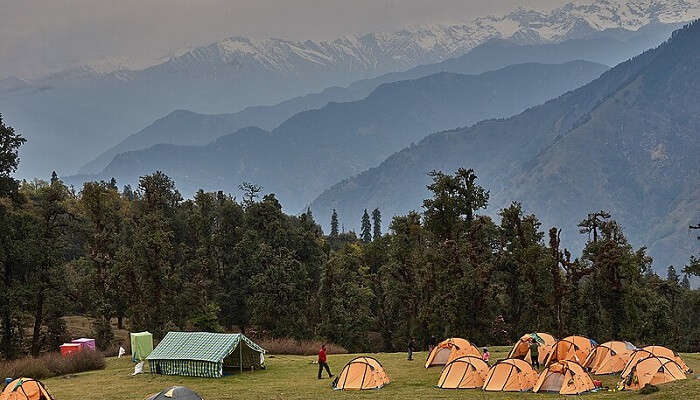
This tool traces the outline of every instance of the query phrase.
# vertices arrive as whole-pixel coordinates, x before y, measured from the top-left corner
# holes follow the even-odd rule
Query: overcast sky
[[[0,0],[0,78],[14,75],[24,77],[108,57],[126,57],[136,60],[156,59],[180,48],[207,44],[226,37],[242,35],[257,38],[276,37],[294,39],[329,39],[343,34],[394,30],[403,26],[417,24],[467,21],[481,15],[505,13],[519,6],[537,9],[549,9],[567,2],[566,0],[512,0]]]

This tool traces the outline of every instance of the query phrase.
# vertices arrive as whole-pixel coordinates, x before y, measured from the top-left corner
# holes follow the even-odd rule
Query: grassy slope
[[[106,370],[82,373],[74,376],[48,379],[44,382],[57,400],[142,400],[149,394],[173,385],[185,385],[195,390],[208,400],[249,399],[348,399],[354,396],[379,399],[398,399],[421,398],[429,399],[448,398],[484,399],[547,398],[551,399],[558,397],[553,395],[492,393],[488,393],[477,390],[439,390],[434,388],[440,373],[440,368],[423,369],[423,362],[427,353],[416,353],[416,361],[408,362],[403,353],[384,353],[374,355],[385,367],[393,382],[379,391],[351,392],[335,392],[330,389],[330,379],[316,380],[317,367],[314,356],[274,356],[267,359],[268,369],[263,371],[247,372],[219,379],[193,378],[151,375],[147,374],[132,377],[133,365],[129,359],[108,359]],[[687,380],[661,386],[659,392],[645,397],[649,399],[700,398],[700,381],[697,374],[690,374]],[[584,396],[588,399],[640,398],[636,392],[603,392]],[[337,373],[353,355],[331,355],[328,359],[333,373]],[[689,365],[696,371],[700,370],[700,353],[682,355]],[[506,347],[492,349],[492,359],[505,357]],[[617,377],[606,376],[601,379],[605,385],[614,387]]]

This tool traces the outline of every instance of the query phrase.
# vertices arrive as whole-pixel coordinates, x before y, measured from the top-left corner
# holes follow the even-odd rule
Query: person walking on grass
[[[326,351],[326,345],[322,344],[318,354],[318,363],[319,367],[318,372],[318,379],[322,379],[322,374],[324,367],[330,379],[333,375],[330,370],[329,366],[327,362]]]
[[[416,345],[415,338],[411,338],[408,344],[408,360],[411,361],[413,360],[413,353],[416,349]]]
[[[536,341],[532,338],[530,338],[529,349],[530,351],[531,363],[533,367],[538,369],[540,368],[539,359],[539,346]]]

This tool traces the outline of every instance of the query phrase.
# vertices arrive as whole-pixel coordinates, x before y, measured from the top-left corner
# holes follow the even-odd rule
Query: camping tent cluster
[[[497,361],[491,368],[483,359],[478,349],[466,339],[450,338],[437,345],[428,355],[425,366],[444,365],[436,389],[481,389],[488,391],[525,392],[554,392],[564,395],[576,395],[596,390],[596,386],[588,371],[594,374],[609,374],[622,372],[622,381],[618,388],[632,390],[640,389],[647,384],[659,384],[684,379],[689,369],[677,353],[660,346],[650,346],[640,349],[628,342],[611,341],[599,345],[593,340],[580,336],[570,336],[558,341],[546,333],[532,333],[524,336],[516,343],[506,359]],[[331,386],[337,390],[355,390],[380,389],[391,381],[379,361],[371,357],[357,357],[346,364]],[[537,343],[540,351],[538,358],[544,361],[545,368],[539,373],[532,367],[529,344],[533,342]]]
[[[599,345],[591,339],[581,336],[571,336],[558,340],[545,333],[530,333],[522,336],[509,352],[508,358],[499,361],[490,368],[481,358],[477,348],[464,339],[452,338],[440,344],[428,357],[426,367],[446,361],[436,387],[442,389],[472,389],[481,388],[486,391],[511,391],[556,392],[562,394],[579,394],[595,390],[596,386],[588,372],[596,375],[621,373],[622,381],[618,388],[634,390],[642,388],[646,383],[659,384],[684,378],[689,369],[678,354],[664,347],[652,346],[638,349],[629,342],[611,341]],[[539,350],[538,359],[545,368],[538,374],[532,367],[530,347],[535,342]],[[455,355],[456,350],[449,343],[460,343],[467,355]]]
[[[638,390],[649,384],[656,385],[684,379],[691,370],[676,352],[661,346],[636,347],[628,342],[612,341],[601,344],[582,336],[571,336],[558,340],[545,333],[532,333],[522,336],[509,353],[508,358],[498,361],[490,368],[475,345],[463,338],[450,338],[437,345],[428,355],[425,368],[444,364],[436,389],[480,389],[488,391],[523,392],[554,392],[564,395],[579,394],[596,390],[596,385],[589,374],[621,374],[622,379],[617,388],[623,390]],[[224,334],[201,332],[169,332],[152,352],[152,335],[147,332],[131,334],[131,342],[134,361],[148,360],[152,373],[217,378],[223,376],[227,368],[264,368],[264,349],[242,334]],[[366,356],[351,359],[332,382],[333,390],[359,390],[380,389],[392,381],[378,359]],[[54,400],[42,383],[31,378],[19,378],[9,383],[0,396],[0,400]],[[177,400],[203,400],[200,396],[189,389],[177,386],[168,388],[157,394],[151,395],[148,400],[172,399]],[[539,373],[532,367],[531,347],[534,342],[538,347],[538,360],[543,360],[544,369]]]

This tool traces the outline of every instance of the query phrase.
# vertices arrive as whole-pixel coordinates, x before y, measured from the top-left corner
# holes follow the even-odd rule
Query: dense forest
[[[543,331],[559,336],[576,333],[602,341],[619,338],[638,344],[659,344],[686,351],[698,351],[700,334],[700,290],[690,288],[689,275],[700,275],[700,262],[690,254],[687,266],[669,267],[665,277],[657,276],[644,248],[634,249],[626,239],[622,227],[605,211],[592,210],[577,226],[586,245],[581,254],[573,255],[560,245],[558,227],[544,227],[516,201],[499,212],[500,222],[479,213],[489,202],[489,192],[480,185],[475,170],[460,169],[453,173],[431,172],[430,197],[424,201],[422,211],[394,217],[383,231],[381,210],[364,210],[359,233],[345,232],[337,215],[333,212],[330,234],[324,234],[309,211],[298,216],[285,214],[275,195],[252,183],[242,183],[240,198],[223,193],[198,192],[192,199],[183,199],[171,178],[159,172],[141,177],[138,186],[119,188],[114,180],[86,183],[80,188],[67,187],[54,172],[48,181],[19,181],[11,177],[19,163],[18,150],[25,140],[0,119],[0,354],[7,359],[56,349],[68,336],[62,316],[79,314],[95,317],[93,329],[99,345],[107,349],[115,339],[110,321],[116,318],[125,329],[151,331],[158,339],[170,330],[242,331],[271,337],[322,338],[355,351],[403,350],[411,336],[421,342],[430,337],[462,336],[480,345],[508,344],[526,332]]]

